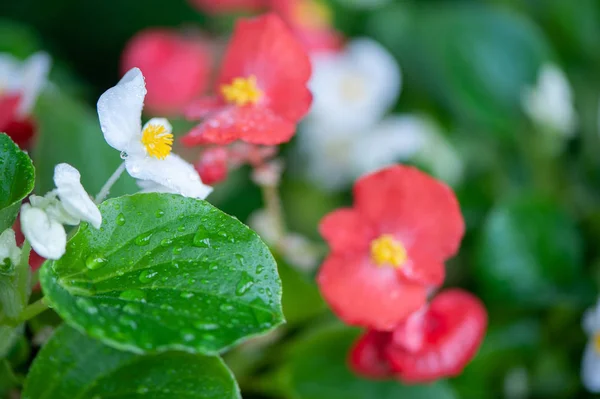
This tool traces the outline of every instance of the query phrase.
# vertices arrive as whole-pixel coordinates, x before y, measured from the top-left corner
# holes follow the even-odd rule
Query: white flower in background
[[[56,189],[42,197],[31,195],[29,204],[24,204],[21,209],[21,227],[24,235],[34,249],[40,256],[50,259],[58,259],[65,253],[67,237],[63,225],[76,225],[83,221],[90,223],[96,229],[100,228],[102,217],[99,210],[80,183],[80,173],[74,168],[67,164],[60,164],[55,167],[54,178]]]
[[[565,75],[556,65],[551,64],[547,64],[541,67],[536,86],[525,89],[523,93],[522,100],[524,111],[536,124],[545,129],[549,129],[565,136],[572,136],[575,132],[577,121],[577,116],[573,104],[573,96],[571,87]]]
[[[139,68],[133,68],[122,78],[116,86],[106,91],[100,98],[97,105],[100,122],[105,139],[109,145],[123,153],[126,169],[132,177],[150,183],[142,183],[145,190],[153,189],[177,193],[187,197],[205,199],[213,188],[203,184],[193,166],[171,152],[173,140],[172,128],[169,122],[163,118],[152,118],[142,127],[141,120],[146,90],[144,78]]]
[[[32,55],[24,61],[21,61],[8,54],[0,53],[0,97],[9,96],[19,96],[19,104],[17,110],[17,117],[24,117],[29,114],[40,92],[46,83],[51,61],[49,56],[45,53],[39,52]]]
[[[333,191],[347,188],[360,176],[400,161],[412,160],[429,168],[435,176],[452,185],[458,184],[463,174],[463,164],[457,153],[444,137],[439,128],[430,120],[420,115],[391,115],[369,129],[347,130],[337,131],[323,125],[308,123],[302,126],[302,133],[298,138],[298,148],[301,160],[298,164],[308,178],[324,190]]]
[[[600,393],[600,300],[596,305],[585,312],[582,322],[584,330],[589,337],[582,360],[581,373],[582,382],[588,391],[595,393]]]
[[[370,39],[357,39],[350,42],[343,51],[336,53],[329,53],[317,54],[312,58],[313,68],[313,75],[309,84],[314,96],[312,107],[307,120],[313,123],[323,124],[336,129],[359,129],[368,127],[380,120],[398,98],[401,87],[401,71],[396,61],[380,44]]]
[[[9,228],[0,234],[0,266],[6,263],[7,258],[12,265],[16,265],[20,262],[21,254],[21,249],[17,246],[16,241],[15,232]]]
[[[312,271],[317,267],[320,255],[313,244],[305,237],[296,233],[287,233],[285,237],[279,239],[276,226],[269,214],[263,209],[259,209],[251,214],[248,220],[248,225],[259,234],[260,237],[268,244],[272,246],[277,245],[280,249],[285,260],[292,266],[303,271]]]

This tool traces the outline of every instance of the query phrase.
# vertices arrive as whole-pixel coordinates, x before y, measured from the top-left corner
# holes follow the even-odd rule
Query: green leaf
[[[46,263],[40,273],[42,288],[53,309],[70,324],[117,348],[138,352],[178,349],[206,354],[214,354],[246,338],[269,331],[283,321],[281,306],[281,284],[273,257],[257,235],[236,219],[221,212],[206,202],[169,194],[139,194],[110,200],[102,204],[103,224],[99,231],[84,224],[68,243],[66,255],[58,261]]]
[[[37,399],[108,398],[134,398],[143,396],[158,399],[195,398],[204,399],[229,399],[240,398],[239,390],[233,377],[220,358],[195,355],[181,352],[169,352],[152,355],[140,355],[116,350],[82,334],[64,324],[55,333],[35,359],[25,382],[23,398]]]
[[[20,335],[22,334],[23,330],[22,326],[15,328],[15,327],[0,325],[0,359],[4,358],[12,348],[15,343]]]
[[[496,127],[509,131],[520,119],[522,89],[535,81],[540,65],[551,58],[551,51],[543,35],[529,20],[522,18],[516,13],[484,5],[464,4],[413,5],[404,3],[383,9],[370,19],[370,33],[390,49],[398,58],[408,81],[415,83],[436,97],[458,116],[469,122],[474,122],[485,128]]]
[[[575,288],[582,276],[583,258],[582,238],[572,219],[561,209],[552,203],[540,198],[524,196],[499,205],[492,210],[485,221],[480,241],[475,271],[480,283],[480,294],[484,299],[504,306],[508,305],[538,307],[556,303]]]
[[[346,362],[348,352],[357,335],[356,330],[336,326],[323,329],[296,342],[292,348],[285,370],[287,383],[290,396],[299,399],[395,399],[399,398],[414,399],[454,399],[455,395],[449,386],[444,382],[438,382],[430,385],[416,386],[405,386],[397,381],[373,381],[359,378],[350,371]]]
[[[36,192],[42,195],[54,188],[53,178],[54,166],[59,163],[65,162],[75,167],[80,171],[85,188],[90,194],[95,195],[122,162],[118,151],[110,147],[105,141],[101,130],[96,112],[85,105],[74,100],[58,89],[44,91],[38,100],[34,112],[39,128],[37,135],[37,143],[33,153],[33,157],[38,170]],[[133,179],[125,173],[111,189],[110,196],[116,196],[139,191]]]
[[[28,155],[24,152],[4,133],[0,133],[0,233],[12,226],[20,207],[21,202],[33,189],[35,178],[35,174],[32,162]]]
[[[7,360],[2,360],[0,357],[0,397],[5,397],[5,396],[9,390],[15,387],[19,384],[19,380],[14,374],[12,368],[10,364]]]

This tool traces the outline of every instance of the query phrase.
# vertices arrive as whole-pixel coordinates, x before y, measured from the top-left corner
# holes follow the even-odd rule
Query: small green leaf
[[[37,144],[32,155],[38,170],[36,192],[42,195],[54,188],[53,177],[55,164],[66,162],[79,170],[85,187],[90,194],[95,195],[122,162],[118,151],[112,148],[105,142],[96,113],[85,105],[71,98],[64,92],[57,90],[45,90],[38,100],[34,112],[39,128],[37,135]],[[139,190],[131,177],[125,173],[111,189],[110,196],[115,196],[132,193]]]
[[[285,371],[289,396],[299,399],[396,399],[400,398],[421,399],[454,399],[455,395],[450,387],[444,382],[438,382],[430,385],[412,386],[405,386],[397,381],[373,381],[361,378],[353,374],[349,369],[346,361],[348,353],[354,341],[357,337],[357,331],[342,327],[335,326],[324,329],[297,341],[290,352],[290,356],[286,365]]]
[[[23,399],[121,398],[150,397],[160,399],[194,398],[205,399],[235,399],[240,398],[239,390],[233,377],[220,358],[195,355],[179,352],[169,352],[153,355],[138,355],[127,352],[118,351],[82,334],[64,324],[55,333],[35,359],[25,382]]]
[[[58,261],[46,263],[41,271],[40,278],[43,290],[53,309],[70,324],[117,348],[138,352],[148,352],[178,349],[212,355],[246,338],[269,331],[283,321],[281,306],[281,284],[273,257],[257,235],[237,220],[221,212],[206,202],[169,194],[139,194],[107,201],[100,206],[104,220],[100,231],[84,224],[69,242],[66,255]]]
[[[20,207],[21,201],[33,190],[35,179],[35,174],[33,165],[28,155],[24,152],[4,133],[0,133],[0,233],[12,226]]]
[[[484,225],[480,241],[475,271],[481,286],[481,296],[490,302],[495,302],[504,306],[508,305],[537,307],[555,303],[573,291],[580,281],[582,275],[583,257],[582,238],[573,221],[564,211],[544,199],[526,196],[511,200],[496,207],[490,212]]]

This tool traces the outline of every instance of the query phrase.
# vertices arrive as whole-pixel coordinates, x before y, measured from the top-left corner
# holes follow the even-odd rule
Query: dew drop
[[[165,238],[161,240],[160,243],[161,246],[166,247],[172,244],[173,243],[173,239],[169,238]]]
[[[186,299],[192,298],[194,295],[194,293],[190,292],[182,292],[180,295],[181,298]]]
[[[153,233],[151,232],[147,232],[149,233],[142,234],[135,238],[134,243],[139,246],[144,246],[149,244]]]
[[[119,298],[126,300],[132,300],[137,301],[144,302],[146,298],[146,294],[143,290],[137,289],[132,289],[124,291],[120,294]]]
[[[224,312],[228,312],[233,310],[234,308],[235,307],[230,304],[224,304],[220,305],[219,309]]]
[[[125,313],[132,314],[132,315],[137,314],[141,312],[140,306],[138,304],[134,303],[127,303],[123,308],[123,310]]]
[[[98,308],[94,305],[92,301],[86,298],[80,297],[76,299],[76,302],[77,306],[87,313],[91,315],[97,314],[98,312]]]
[[[183,250],[183,248],[181,247],[174,247],[172,251],[174,255],[176,255],[180,254]]]
[[[155,216],[158,218],[160,218],[164,216],[165,214],[166,213],[162,210],[160,209],[156,211]]]
[[[86,259],[86,267],[91,270],[95,270],[100,268],[106,265],[107,261],[107,259],[100,256],[91,256]]]
[[[197,323],[194,323],[194,327],[200,330],[206,330],[208,331],[215,330],[219,328],[219,325],[214,323],[199,322],[195,322]]]
[[[195,332],[191,330],[185,329],[181,331],[181,332],[183,340],[187,342],[193,341],[196,337],[195,336]]]
[[[119,214],[116,219],[116,224],[120,226],[123,226],[126,222],[126,221],[125,217],[123,213],[119,213]]]
[[[264,270],[264,266],[262,265],[258,265],[256,268],[256,273],[257,275],[261,274]]]
[[[210,240],[208,237],[208,233],[204,227],[200,226],[197,231],[193,238],[193,240],[192,244],[197,247],[205,248],[209,248],[211,245]]]
[[[186,230],[186,227],[183,225],[181,225],[176,229],[180,232],[182,232]]]
[[[254,284],[254,282],[251,276],[246,272],[242,272],[242,276],[237,284],[236,289],[236,295],[241,296],[245,294]]]
[[[158,274],[159,273],[150,269],[146,270],[142,271],[139,276],[139,281],[143,283],[148,283],[152,281]]]

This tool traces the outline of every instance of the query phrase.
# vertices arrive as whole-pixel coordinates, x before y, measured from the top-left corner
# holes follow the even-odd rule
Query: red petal
[[[363,377],[373,379],[386,379],[393,376],[393,373],[386,358],[384,353],[386,348],[390,341],[391,337],[390,333],[386,333],[370,330],[360,337],[351,350],[348,361],[351,369],[357,374]]]
[[[3,96],[0,96],[0,132],[5,132],[6,129],[10,122],[17,118],[17,109],[20,103],[20,99],[21,99],[19,95],[7,95]]]
[[[368,257],[355,254],[345,257],[333,254],[326,258],[317,277],[317,281],[323,296],[335,313],[348,324],[360,326],[383,331],[389,331],[424,304],[426,300],[426,288],[420,285],[401,282],[394,268],[390,267],[378,267],[369,262]]]
[[[360,252],[364,253],[368,248],[369,244],[374,237],[373,232],[365,221],[361,219],[359,214],[349,207],[344,209],[339,209],[328,214],[321,220],[319,227],[319,232],[327,242],[333,252],[340,252],[347,253]]]
[[[205,12],[217,14],[218,13],[224,13],[244,11],[256,11],[265,6],[265,0],[190,0],[191,3],[200,10]]]
[[[124,50],[122,58],[122,71],[125,72],[134,67],[139,67],[144,74],[147,90],[145,105],[150,112],[156,114],[178,114],[182,112],[184,106],[201,94],[208,86],[210,73],[212,66],[212,55],[207,45],[199,38],[181,35],[174,30],[151,28],[140,32],[131,39]]]
[[[220,99],[216,97],[203,97],[190,103],[184,110],[185,117],[190,120],[196,120],[201,119],[213,113],[218,111],[224,107],[224,103]]]
[[[225,180],[228,174],[228,153],[227,148],[221,147],[214,147],[206,150],[201,153],[199,161],[194,166],[200,176],[203,183],[206,184],[211,185]]]
[[[264,92],[264,100],[259,104],[268,107],[276,114],[295,123],[307,113],[313,98],[306,86],[311,74],[311,65],[308,56],[300,43],[277,15],[273,14],[267,14],[253,19],[241,19],[236,25],[230,44],[226,53],[218,84],[229,84],[234,78],[241,77],[256,76],[259,88]]]
[[[459,205],[453,192],[449,187],[415,168],[397,165],[376,172],[359,179],[354,187],[355,208],[367,218],[380,227],[383,233],[398,232],[410,252],[414,250],[420,253],[427,252],[429,256],[443,261],[457,252],[464,232],[464,222]]]
[[[389,361],[399,378],[405,383],[422,383],[434,381],[438,379],[459,375],[467,364],[475,355],[483,339],[487,324],[487,313],[480,300],[468,293],[457,289],[452,289],[439,294],[431,303],[429,308],[424,316],[424,344],[420,350],[412,352],[399,345],[397,339],[394,344],[389,346],[386,352]]]
[[[30,118],[18,120],[14,119],[6,125],[5,131],[12,140],[22,149],[27,149],[29,148],[34,137],[37,129],[35,122]]]
[[[397,270],[399,274],[410,281],[422,284],[428,286],[438,287],[443,284],[445,277],[445,265],[435,257],[433,257],[428,253],[421,251],[422,252],[417,251],[426,245],[418,245],[411,249],[409,258],[405,264]]]
[[[186,145],[190,146],[202,144],[210,144],[225,145],[239,139],[251,144],[276,145],[290,140],[295,131],[295,125],[275,114],[267,108],[256,106],[241,107],[231,106],[208,118],[180,140]]]

